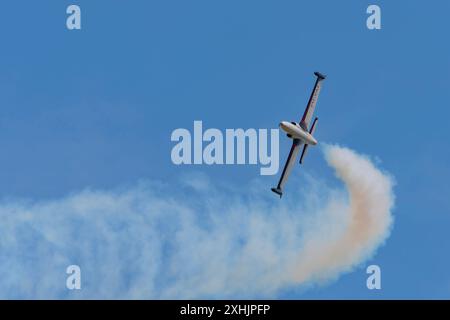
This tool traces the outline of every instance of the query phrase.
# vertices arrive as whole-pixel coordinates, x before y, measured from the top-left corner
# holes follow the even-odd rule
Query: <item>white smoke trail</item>
[[[346,224],[342,233],[331,241],[323,242],[314,235],[311,235],[308,241],[302,249],[294,274],[295,280],[300,283],[312,278],[323,279],[331,278],[341,272],[348,270],[370,256],[379,245],[385,241],[389,234],[392,221],[391,211],[394,204],[394,196],[392,190],[393,182],[391,177],[376,169],[369,159],[363,156],[359,155],[348,149],[334,146],[325,146],[325,152],[328,163],[335,168],[336,174],[345,184],[349,194],[349,204],[345,211]]]
[[[218,298],[273,297],[282,288],[317,281],[330,280],[351,269],[372,255],[377,247],[387,238],[392,221],[391,212],[394,200],[391,178],[377,169],[367,158],[347,149],[328,145],[325,152],[328,162],[346,185],[346,190],[333,189],[316,179],[302,177],[300,190],[295,190],[295,179],[291,179],[289,192],[293,197],[286,196],[280,201],[267,192],[267,188],[254,184],[249,196],[226,186],[220,187],[201,175],[189,178],[186,184],[174,190],[156,183],[143,183],[134,188],[105,192],[88,190],[59,200],[39,202],[4,201],[0,206],[0,298]],[[82,290],[70,291],[65,288],[66,267],[71,264],[80,265],[82,272]]]

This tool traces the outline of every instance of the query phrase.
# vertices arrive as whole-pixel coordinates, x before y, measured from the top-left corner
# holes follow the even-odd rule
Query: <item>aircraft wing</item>
[[[272,191],[278,194],[281,198],[284,185],[285,184],[290,173],[293,167],[296,162],[296,159],[302,144],[301,140],[297,139],[294,139],[293,142],[291,149],[289,153],[288,158],[283,169],[279,182],[276,188],[272,188]]]
[[[300,122],[300,124],[304,130],[308,130],[315,108],[321,88],[322,82],[326,77],[320,73],[318,72],[313,73],[317,76],[317,79],[314,88],[312,92],[306,108],[302,118]]]

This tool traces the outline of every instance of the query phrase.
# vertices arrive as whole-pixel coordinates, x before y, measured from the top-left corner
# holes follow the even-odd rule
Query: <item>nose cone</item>
[[[289,126],[289,122],[285,121],[281,121],[279,125],[280,127],[284,128],[288,128]]]

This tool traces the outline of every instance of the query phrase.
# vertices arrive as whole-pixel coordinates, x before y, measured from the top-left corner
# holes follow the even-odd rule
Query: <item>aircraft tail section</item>
[[[305,144],[300,158],[299,163],[302,164],[303,164],[303,159],[307,152],[308,148],[309,145],[307,144]]]
[[[303,164],[303,159],[307,152],[309,145],[310,144],[305,144],[301,155],[300,158],[299,163],[302,164]],[[316,117],[309,131],[312,136],[315,130],[318,119],[317,117]]]

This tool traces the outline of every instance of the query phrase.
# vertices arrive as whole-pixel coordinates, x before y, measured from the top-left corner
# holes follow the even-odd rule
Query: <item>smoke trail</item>
[[[323,279],[331,278],[341,272],[349,270],[364,259],[369,257],[379,245],[385,241],[389,234],[392,221],[391,210],[394,203],[394,196],[392,192],[392,179],[387,175],[376,169],[369,159],[363,156],[359,155],[348,149],[334,146],[325,146],[325,152],[328,163],[335,168],[336,174],[345,184],[349,194],[349,204],[345,212],[348,218],[347,223],[342,233],[333,240],[323,243],[313,235],[302,250],[298,264],[296,268],[294,277],[297,282],[302,282],[312,278]]]
[[[296,195],[279,201],[257,182],[250,184],[250,194],[228,186],[220,186],[202,175],[185,177],[185,184],[174,189],[157,183],[145,182],[135,187],[107,192],[87,190],[58,200],[41,202],[7,201],[0,202],[0,298],[205,298],[274,297],[281,288],[318,281],[331,280],[367,259],[388,236],[392,221],[391,212],[394,200],[391,178],[377,169],[367,158],[347,149],[335,146],[326,146],[325,151],[327,161],[336,171],[337,176],[344,182],[346,189],[333,188],[318,179],[306,177],[304,172],[296,191],[295,179],[291,179],[289,193]],[[72,264],[80,265],[82,272],[82,289],[77,291],[66,290],[66,267]]]

